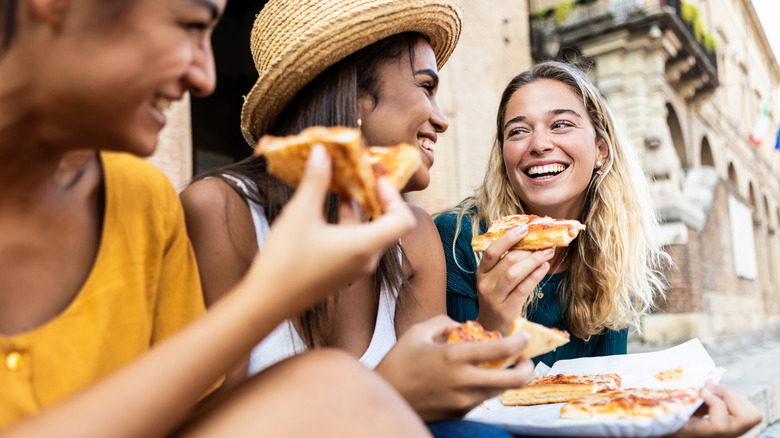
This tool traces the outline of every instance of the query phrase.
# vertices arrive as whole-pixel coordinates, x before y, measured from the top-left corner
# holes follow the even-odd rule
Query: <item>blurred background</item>
[[[407,197],[432,214],[467,197],[481,181],[494,135],[495,114],[501,90],[512,77],[544,59],[560,59],[580,64],[608,98],[618,122],[642,160],[662,224],[662,237],[676,267],[667,273],[671,289],[656,311],[644,319],[642,334],[632,334],[632,342],[650,345],[669,345],[695,337],[711,343],[729,336],[748,342],[777,331],[780,320],[780,146],[777,135],[780,124],[780,68],[768,35],[777,37],[771,21],[780,14],[775,0],[621,0],[464,0],[464,26],[459,45],[442,72],[438,100],[451,125],[440,138],[430,188]],[[213,38],[218,78],[216,94],[207,98],[186,100],[173,108],[158,153],[150,159],[180,188],[196,173],[244,158],[253,152],[240,135],[239,118],[243,98],[257,78],[249,50],[249,35],[254,17],[264,3],[231,0]],[[769,32],[762,27],[762,18],[766,19]]]

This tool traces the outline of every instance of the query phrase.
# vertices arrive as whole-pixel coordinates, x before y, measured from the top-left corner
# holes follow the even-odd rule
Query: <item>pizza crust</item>
[[[579,232],[585,229],[585,225],[575,220],[559,220],[544,216],[528,215],[511,215],[492,221],[487,233],[472,238],[472,249],[476,252],[485,251],[491,244],[508,230],[524,224],[528,226],[528,233],[523,239],[510,249],[516,250],[538,250],[553,247],[566,247],[578,236]]]
[[[533,379],[523,388],[506,390],[501,396],[502,403],[506,406],[524,406],[572,401],[596,394],[600,391],[617,390],[621,385],[621,378],[616,374],[602,374],[582,376],[569,376],[561,374],[556,375],[538,376]]]
[[[371,146],[366,149],[368,162],[371,167],[375,177],[385,177],[397,190],[401,191],[406,185],[413,175],[422,164],[419,149],[406,143],[402,143],[394,146]]]

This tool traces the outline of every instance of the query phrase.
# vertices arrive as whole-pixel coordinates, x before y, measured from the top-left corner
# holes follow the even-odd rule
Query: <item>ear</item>
[[[59,29],[63,23],[65,14],[72,0],[26,0],[29,4],[32,14],[39,20],[57,29]]]
[[[366,118],[375,108],[376,104],[372,96],[368,93],[360,93],[360,94],[357,100],[358,114],[358,118],[362,119]]]
[[[596,143],[596,161],[601,161],[606,163],[609,156],[609,149],[607,143],[603,138],[599,138]]]

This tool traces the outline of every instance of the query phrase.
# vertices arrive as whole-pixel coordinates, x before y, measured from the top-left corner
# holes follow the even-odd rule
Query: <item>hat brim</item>
[[[361,0],[330,2],[320,0],[308,3],[305,11],[287,6],[282,2],[269,2],[257,17],[252,34],[252,50],[259,76],[244,102],[241,118],[241,128],[246,141],[253,145],[266,131],[283,109],[302,88],[329,67],[360,49],[393,35],[405,32],[418,32],[428,40],[435,55],[439,69],[445,64],[457,44],[461,29],[461,7],[455,0]],[[288,34],[284,29],[299,29],[305,25],[305,32],[294,35]],[[264,54],[258,61],[260,51],[273,52]]]

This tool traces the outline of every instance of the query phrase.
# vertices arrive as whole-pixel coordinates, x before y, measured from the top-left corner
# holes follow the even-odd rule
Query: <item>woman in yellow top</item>
[[[215,79],[209,36],[225,6],[225,0],[0,0],[0,261],[0,437],[73,436],[138,437],[202,435],[237,436],[262,430],[270,436],[310,434],[315,426],[319,435],[426,436],[424,425],[389,386],[342,352],[321,351],[280,363],[230,393],[209,400],[192,416],[197,402],[250,349],[283,320],[317,301],[340,285],[374,270],[383,249],[412,227],[415,221],[398,194],[385,184],[379,186],[385,214],[371,224],[361,225],[344,204],[342,225],[326,225],[321,213],[330,172],[329,159],[322,148],[313,153],[303,187],[272,229],[265,251],[230,295],[205,316],[200,283],[177,197],[166,178],[138,157],[153,153],[159,131],[166,125],[165,107],[189,92],[201,96],[213,91]]]

